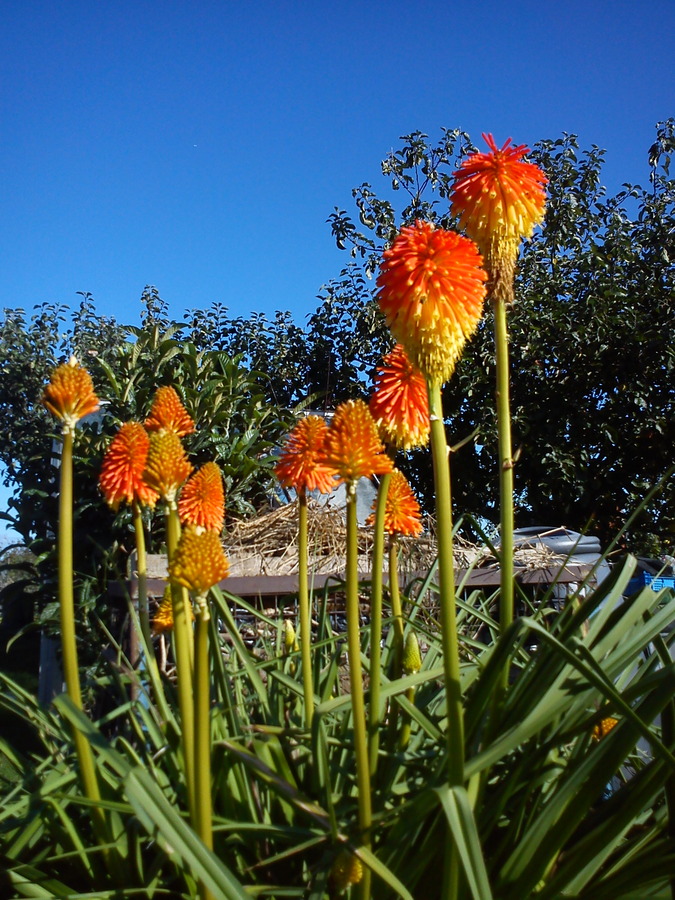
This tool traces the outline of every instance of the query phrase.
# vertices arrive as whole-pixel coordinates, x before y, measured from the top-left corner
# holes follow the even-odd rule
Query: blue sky
[[[567,132],[579,133],[581,144],[607,148],[606,182],[613,192],[624,181],[647,182],[647,154],[656,122],[675,113],[675,87],[667,64],[675,31],[675,3],[656,0],[645,6],[631,2],[460,2],[428,0],[313,2],[203,0],[14,2],[3,0],[0,36],[0,249],[0,308],[29,307],[44,301],[78,304],[77,291],[91,291],[99,312],[135,324],[143,285],[155,284],[177,319],[185,309],[221,301],[236,315],[289,308],[299,321],[314,309],[316,293],[348,260],[334,247],[326,220],[335,205],[350,208],[351,188],[366,180],[380,186],[379,162],[402,134],[418,129],[437,137],[442,127],[467,129],[477,142],[483,130],[527,144]]]

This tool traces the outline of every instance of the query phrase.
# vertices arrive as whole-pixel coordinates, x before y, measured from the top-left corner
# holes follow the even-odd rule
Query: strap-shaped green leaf
[[[440,800],[471,891],[475,900],[493,900],[475,821],[467,793],[464,787],[445,785],[434,790]]]

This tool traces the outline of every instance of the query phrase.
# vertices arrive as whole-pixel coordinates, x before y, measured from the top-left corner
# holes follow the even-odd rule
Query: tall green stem
[[[193,679],[194,644],[188,592],[185,588],[174,584],[171,588],[173,605],[174,633],[178,698],[181,719],[186,781],[189,807],[194,822],[195,815],[195,793],[194,780],[195,764],[194,731]],[[167,504],[167,546],[169,561],[174,556],[180,534],[180,524],[175,504]]]
[[[448,714],[448,780],[451,785],[462,785],[464,780],[464,749],[462,700],[460,682],[459,649],[457,631],[455,604],[455,590],[449,452],[445,435],[440,384],[428,382],[431,428],[431,441],[436,500],[436,514],[438,553],[438,571],[442,641]]]
[[[170,713],[166,700],[153,647],[149,618],[147,587],[147,561],[144,529],[141,508],[137,501],[133,501],[132,508],[136,546],[138,586],[138,603],[139,621],[144,642],[145,662],[147,671],[152,687],[154,698],[164,720],[169,720]]]
[[[381,717],[380,701],[381,673],[382,604],[384,549],[384,524],[386,503],[391,474],[386,472],[381,478],[377,498],[374,528],[372,560],[370,646],[370,681],[369,760],[371,777],[377,771]]]
[[[347,637],[349,670],[358,799],[358,815],[362,842],[366,847],[370,847],[372,816],[369,763],[367,741],[360,647],[358,573],[358,532],[355,483],[351,482],[347,484],[347,539],[346,584]],[[365,866],[362,880],[357,887],[357,896],[364,900],[370,900],[370,870]]]
[[[390,539],[388,561],[390,600],[392,609],[394,636],[394,666],[393,677],[398,679],[401,675],[401,664],[404,642],[404,625],[398,577],[398,541],[393,535]]]
[[[195,651],[195,811],[194,827],[204,844],[212,851],[213,845],[211,787],[211,738],[210,705],[209,651],[208,638],[210,613],[205,598],[200,598],[196,620]],[[200,900],[210,900],[213,896],[206,886],[200,882]]]
[[[394,635],[393,644],[393,662],[389,676],[394,680],[400,679],[402,672],[402,660],[404,644],[404,625],[398,578],[398,540],[392,536],[389,543],[388,562],[390,599],[392,611]],[[393,750],[396,746],[398,738],[398,730],[399,706],[397,702],[392,702],[390,709],[388,733],[389,747]]]
[[[450,474],[449,455],[445,432],[440,384],[427,380],[431,428],[430,436],[432,452],[436,502],[436,517],[438,552],[438,569],[441,627],[447,712],[447,775],[450,786],[461,786],[464,781],[464,739],[463,712],[460,679],[459,652],[456,617]],[[449,851],[446,856],[442,897],[446,900],[455,900],[459,890],[459,861],[457,848],[453,838],[449,835]]]
[[[311,729],[314,710],[314,698],[311,644],[311,620],[308,583],[308,533],[307,500],[306,490],[303,486],[299,492],[298,497],[299,524],[298,531],[299,612],[300,624],[300,638],[305,716],[306,728]]]
[[[513,620],[514,602],[513,533],[514,527],[513,496],[513,466],[510,411],[508,338],[506,316],[506,302],[497,296],[493,302],[494,310],[496,361],[496,398],[499,451],[500,507],[500,627],[502,634]],[[508,679],[508,669],[504,670],[504,678]]]
[[[147,590],[147,564],[145,538],[141,507],[136,500],[132,505],[132,512],[135,536],[137,563],[138,589],[138,613],[142,633],[148,646],[152,647]]]
[[[83,710],[76,640],[73,580],[73,487],[72,465],[73,428],[64,427],[60,471],[59,517],[58,534],[58,577],[62,662],[67,692],[71,701],[79,710]],[[100,805],[101,798],[91,746],[79,730],[73,727],[73,736],[84,792],[93,805],[94,824],[100,840],[105,840],[105,817]]]

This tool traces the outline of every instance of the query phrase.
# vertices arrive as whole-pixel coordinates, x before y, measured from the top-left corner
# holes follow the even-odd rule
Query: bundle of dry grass
[[[251,519],[238,521],[229,531],[225,541],[231,575],[292,575],[298,572],[298,554],[297,537],[298,515],[297,502],[292,502]],[[345,571],[346,526],[344,509],[310,499],[308,505],[309,572],[317,574],[336,574]],[[433,521],[428,519],[424,533],[418,538],[400,538],[399,570],[403,575],[428,571],[435,559],[437,550]],[[498,567],[498,561],[487,546],[474,544],[457,535],[454,547],[456,569]],[[514,561],[517,568],[541,569],[560,564],[563,560],[542,543],[516,547]],[[372,545],[372,528],[359,528],[359,571],[365,574],[371,571]]]
[[[295,501],[251,519],[239,521],[230,529],[225,540],[225,546],[229,561],[231,574],[242,575],[292,575],[298,572],[298,507]],[[308,525],[309,571],[313,573],[336,573],[344,570],[345,562],[344,552],[346,537],[346,527],[344,510],[309,499],[308,504]],[[359,530],[360,571],[369,571],[372,552],[372,529],[364,528]]]

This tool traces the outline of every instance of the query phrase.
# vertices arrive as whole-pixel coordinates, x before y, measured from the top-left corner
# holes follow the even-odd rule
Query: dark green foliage
[[[218,463],[224,475],[228,516],[250,516],[267,501],[273,479],[273,451],[293,422],[289,412],[269,403],[264,390],[265,376],[251,372],[222,350],[198,349],[188,338],[186,326],[169,322],[166,306],[154,288],[145,288],[141,327],[124,327],[95,315],[88,294],[66,326],[66,309],[42,306],[28,323],[22,310],[7,310],[0,326],[3,337],[0,365],[5,376],[0,381],[0,406],[6,426],[0,434],[0,461],[7,467],[6,481],[14,487],[15,527],[36,558],[25,585],[40,586],[35,605],[27,614],[48,631],[58,628],[55,575],[55,536],[58,511],[58,425],[42,406],[40,396],[54,366],[74,352],[90,372],[101,403],[100,413],[81,423],[75,444],[75,489],[74,558],[83,648],[96,645],[90,613],[114,621],[118,611],[109,608],[108,581],[126,570],[127,559],[135,544],[130,511],[123,505],[115,515],[105,504],[97,484],[104,450],[121,422],[147,417],[155,390],[160,385],[174,385],[199,427],[184,442],[195,466],[212,459]],[[150,532],[149,551],[159,550],[164,540],[164,518],[161,511],[145,512]],[[7,604],[17,591],[17,585],[9,585],[2,593]]]
[[[514,443],[520,455],[516,469],[517,524],[560,524],[579,529],[590,528],[608,541],[646,494],[669,470],[675,438],[675,351],[672,339],[675,323],[675,183],[670,174],[675,125],[672,119],[658,125],[656,141],[649,151],[650,187],[625,185],[617,195],[606,199],[602,181],[603,150],[580,151],[574,134],[535,145],[532,155],[549,177],[547,216],[543,226],[523,249],[517,280],[517,301],[509,317]],[[338,246],[349,246],[365,275],[373,273],[383,244],[392,238],[396,228],[419,217],[450,226],[448,195],[451,172],[472,146],[467,134],[445,131],[436,147],[420,132],[403,137],[404,147],[386,157],[381,166],[392,190],[405,192],[407,204],[396,217],[388,201],[378,199],[368,184],[353,191],[360,221],[367,231],[360,231],[344,211],[336,211],[329,220]],[[451,443],[476,435],[453,456],[453,489],[457,509],[494,519],[497,477],[495,469],[494,359],[491,316],[489,312],[443,394]],[[630,535],[632,549],[670,547],[675,526],[674,488],[671,477]],[[432,477],[416,465],[419,489],[429,496]]]

